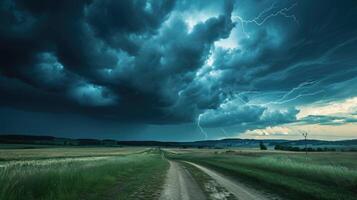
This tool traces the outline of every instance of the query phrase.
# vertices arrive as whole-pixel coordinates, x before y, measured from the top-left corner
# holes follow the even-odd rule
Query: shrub
[[[260,149],[263,150],[267,150],[267,147],[262,143],[264,142],[260,142]]]

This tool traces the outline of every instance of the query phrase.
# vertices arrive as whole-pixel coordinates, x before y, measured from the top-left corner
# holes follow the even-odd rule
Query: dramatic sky
[[[27,134],[95,138],[111,138],[127,140],[189,140],[216,139],[228,137],[257,138],[301,138],[299,131],[309,131],[309,138],[330,139],[357,138],[357,2],[353,0],[300,0],[296,1],[246,0],[176,0],[92,0],[58,1],[0,0],[0,134]]]

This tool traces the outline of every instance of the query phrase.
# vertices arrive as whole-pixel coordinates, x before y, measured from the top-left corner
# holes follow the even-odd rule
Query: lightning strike
[[[273,3],[270,7],[264,10],[260,13],[255,18],[248,20],[238,15],[232,16],[232,20],[236,20],[240,22],[242,30],[242,31],[248,38],[250,37],[248,33],[245,30],[245,25],[252,23],[258,26],[261,26],[272,17],[281,16],[292,19],[294,21],[298,24],[299,23],[295,15],[289,15],[288,12],[298,5],[297,4],[297,3],[292,4],[290,7],[286,7],[279,10],[275,12],[273,12],[274,8],[276,8],[276,3]],[[272,13],[264,17],[263,16],[269,12],[272,12]]]
[[[321,81],[308,81],[301,83],[287,92],[280,98],[276,100],[264,103],[252,103],[244,99],[240,96],[246,93],[253,93],[251,92],[242,92],[235,95],[233,96],[236,98],[241,102],[244,104],[254,106],[260,106],[277,105],[284,104],[301,98],[309,96],[313,96],[325,92],[324,90],[320,90],[312,92],[305,92],[307,88],[308,89],[314,86],[320,82]],[[296,93],[296,95],[292,94]],[[289,98],[287,97],[292,96]]]
[[[306,81],[308,82],[304,82],[300,84],[296,87],[292,89],[288,92],[284,94],[281,98],[276,101],[277,102],[281,102],[285,100],[285,99],[296,91],[310,87],[311,87],[318,83],[318,81]]]
[[[199,114],[197,121],[197,126],[202,134],[204,135],[205,139],[209,138],[208,137],[208,135],[201,126],[200,123],[202,114]]]
[[[227,136],[228,138],[228,135],[224,128],[221,128],[221,130],[226,138]]]

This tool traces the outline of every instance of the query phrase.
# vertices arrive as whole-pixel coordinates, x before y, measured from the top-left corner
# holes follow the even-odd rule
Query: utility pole
[[[304,131],[301,131],[303,138],[304,136],[305,142],[305,148],[306,158],[307,156],[307,140],[308,132]]]

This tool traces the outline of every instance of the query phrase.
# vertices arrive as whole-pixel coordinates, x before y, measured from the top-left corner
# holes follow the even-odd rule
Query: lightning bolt
[[[227,134],[224,128],[221,128],[221,130],[226,138],[227,138]]]
[[[245,30],[245,25],[252,23],[258,26],[261,26],[267,21],[271,18],[276,16],[280,15],[284,17],[289,18],[293,20],[298,24],[299,23],[295,15],[290,15],[286,12],[288,12],[292,9],[297,6],[297,3],[292,4],[290,7],[286,7],[274,12],[271,11],[273,11],[274,8],[276,8],[276,3],[274,2],[270,7],[264,10],[260,13],[255,18],[248,20],[238,15],[236,15],[232,16],[232,20],[236,20],[240,22],[243,33],[249,38],[250,37],[248,33]],[[268,15],[267,14],[264,18],[263,16],[268,13],[268,12],[273,12]]]
[[[320,82],[321,81],[308,81],[301,83],[297,86],[293,88],[287,92],[280,98],[277,100],[272,101],[265,103],[252,103],[245,100],[240,96],[247,92],[238,93],[235,97],[244,104],[255,106],[263,106],[282,104],[290,102],[298,99],[301,98],[309,96],[313,96],[325,92],[324,90],[320,90],[312,92],[305,92],[303,91],[314,86]],[[292,96],[294,93],[299,92],[297,91],[302,90],[301,92],[296,94],[296,95]],[[290,96],[291,96],[293,97],[287,98]]]
[[[208,137],[208,135],[201,126],[200,123],[202,114],[199,114],[197,121],[197,126],[203,135],[204,135],[205,139],[205,141]]]
[[[282,104],[290,101],[295,100],[300,97],[306,96],[310,96],[315,94],[316,92],[304,94],[299,94],[298,96],[291,98],[293,99],[288,99],[286,100],[287,97],[294,93],[294,92],[299,90],[303,88],[311,87],[320,82],[317,81],[308,81],[300,84],[296,87],[292,89],[288,92],[284,94],[281,98],[276,101],[268,103],[269,104]]]
[[[259,106],[265,106],[265,107],[272,104],[284,104],[301,98],[309,96],[313,96],[325,92],[324,90],[320,90],[311,92],[306,92],[307,89],[309,89],[319,83],[321,82],[319,81],[307,81],[301,83],[297,86],[288,91],[283,93],[282,97],[274,101],[272,101],[265,103],[252,103],[245,99],[241,97],[241,95],[246,94],[257,94],[257,96],[262,96],[260,95],[262,94],[257,91],[244,91],[237,94],[233,94],[232,96],[225,99],[224,102],[226,103],[230,101],[238,100],[242,102],[242,104],[248,105]],[[202,114],[199,114],[197,120],[197,126],[202,134],[207,140],[208,136],[207,133],[200,124],[201,120]],[[227,137],[227,133],[226,132],[222,127],[221,130],[225,136],[226,137]]]
[[[313,96],[325,92],[324,90],[320,90],[312,92],[306,93],[301,93],[305,91],[304,90],[312,87],[319,83],[319,81],[308,81],[300,84],[296,87],[292,89],[286,93],[279,99],[278,100],[266,103],[265,105],[274,104],[282,104],[290,102],[298,99],[301,98],[309,96]],[[294,93],[295,92],[300,90],[303,90],[295,96],[290,98],[286,98],[288,97]]]
[[[318,90],[320,91],[311,92],[313,93],[308,93],[300,94],[290,99],[289,99],[282,101],[272,102],[269,104],[283,104],[288,102],[293,101],[300,98],[309,96],[313,96],[318,94],[326,92],[323,90]]]

